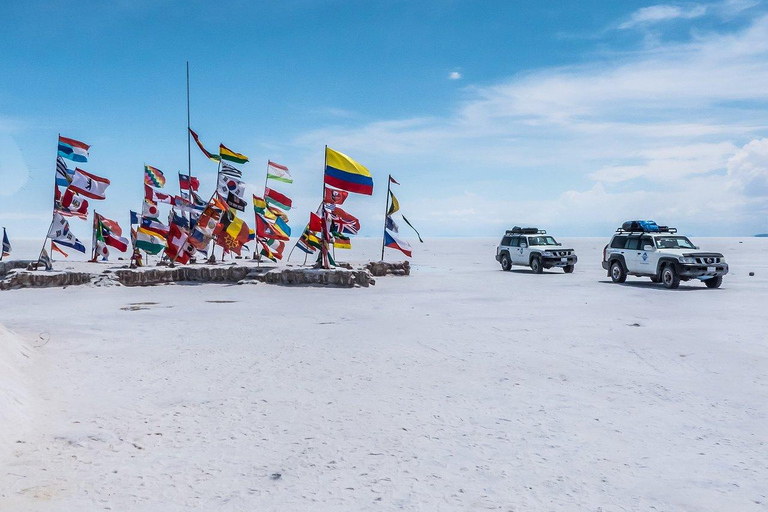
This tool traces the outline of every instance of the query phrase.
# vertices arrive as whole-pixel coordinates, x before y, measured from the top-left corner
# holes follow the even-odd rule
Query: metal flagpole
[[[386,235],[387,220],[390,206],[389,207],[391,184],[391,173],[388,176],[388,184],[386,198],[384,226],[384,230],[382,242],[381,261],[385,259],[384,258]]]
[[[325,269],[330,269],[330,263],[328,259],[327,222],[327,218],[325,204],[325,183],[324,178],[327,167],[327,145],[325,145],[324,155],[323,178],[323,187],[321,209],[322,207],[322,229],[321,233],[323,238],[321,248],[322,264]]]
[[[3,237],[1,242],[0,240],[0,262],[2,261],[4,253],[4,246],[3,246],[6,236],[6,229],[7,228],[3,227]]]
[[[37,262],[35,264],[35,271],[38,268],[40,259],[44,251],[46,243],[48,240],[48,235],[54,223],[55,206],[57,186],[56,181],[56,170],[54,176],[54,189],[53,198],[52,217],[51,222],[47,231],[46,232],[46,236],[43,243]],[[56,157],[57,155],[56,165],[58,162],[58,144],[60,137],[60,133],[58,133],[57,138],[57,150]]]
[[[192,191],[191,186],[192,182],[191,167],[191,135],[190,131],[191,127],[190,108],[190,81],[189,60],[186,63],[186,81],[187,103],[187,135],[188,157],[188,189],[187,191],[189,199],[191,200],[191,193]],[[191,229],[192,214],[190,209],[188,212],[188,217],[190,228]],[[180,194],[184,195],[181,192],[181,182],[180,185]]]

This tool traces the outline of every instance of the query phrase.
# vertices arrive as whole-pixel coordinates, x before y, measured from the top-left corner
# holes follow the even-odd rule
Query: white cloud
[[[458,80],[462,78],[462,74],[458,71],[452,71],[448,76],[449,79],[452,80]]]
[[[627,29],[636,27],[640,25],[644,25],[678,19],[691,19],[700,17],[705,15],[708,7],[698,4],[685,7],[683,6],[661,4],[642,8],[632,13],[629,19],[618,27],[621,29]]]
[[[737,33],[699,35],[685,43],[668,44],[583,65],[537,70],[494,85],[466,88],[466,100],[445,117],[418,117],[379,121],[352,127],[330,127],[301,135],[294,144],[313,147],[328,143],[355,155],[373,169],[397,169],[397,175],[430,187],[430,200],[414,190],[410,217],[428,219],[428,233],[476,234],[479,224],[495,231],[499,226],[489,226],[488,218],[513,223],[525,213],[527,220],[573,227],[574,232],[587,232],[629,216],[656,217],[658,221],[726,232],[732,225],[753,233],[759,223],[757,213],[765,211],[768,194],[765,187],[764,142],[750,143],[766,134],[768,66],[768,17],[760,17]]]

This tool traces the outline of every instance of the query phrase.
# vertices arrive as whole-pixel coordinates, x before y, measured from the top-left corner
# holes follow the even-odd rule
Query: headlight
[[[541,254],[545,257],[552,257],[553,255],[551,251],[545,251]]]
[[[694,257],[679,257],[679,261],[682,263],[687,264],[691,264],[696,263],[696,261]]]

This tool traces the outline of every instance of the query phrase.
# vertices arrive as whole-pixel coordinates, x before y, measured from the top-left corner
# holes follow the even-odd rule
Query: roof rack
[[[514,226],[511,230],[506,230],[506,235],[519,234],[546,234],[546,231],[533,227],[529,227],[523,228],[518,226]]]
[[[622,227],[616,228],[616,233],[625,233],[629,234],[634,233],[668,233],[673,234],[678,232],[677,228],[671,228],[667,226],[658,226],[658,230],[638,229],[625,229]]]

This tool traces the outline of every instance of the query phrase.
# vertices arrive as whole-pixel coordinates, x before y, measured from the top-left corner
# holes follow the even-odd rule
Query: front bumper
[[[678,264],[678,274],[682,277],[691,279],[700,278],[706,279],[726,275],[729,271],[729,266],[725,263],[719,263],[711,265],[691,264]]]
[[[573,255],[565,257],[542,257],[542,263],[545,268],[571,266],[576,264],[578,260],[577,255]]]

